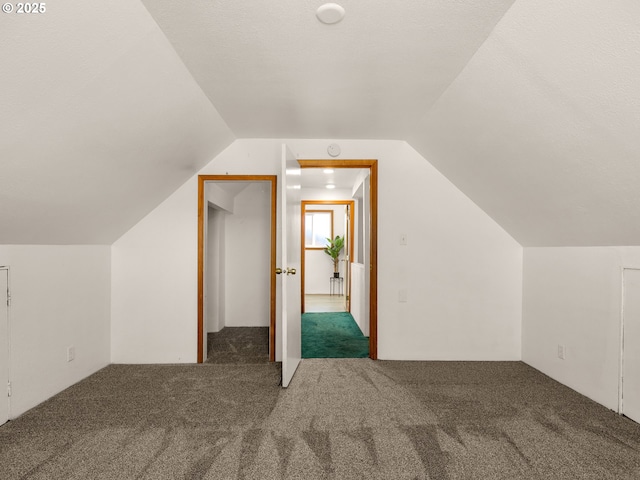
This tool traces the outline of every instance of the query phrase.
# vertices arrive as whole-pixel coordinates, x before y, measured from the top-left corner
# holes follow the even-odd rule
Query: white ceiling
[[[39,15],[0,14],[0,244],[110,244],[156,206],[233,140],[234,136],[187,70],[158,27],[139,2],[116,0],[108,2],[68,0],[47,4],[47,12]]]
[[[334,185],[336,189],[340,189],[352,191],[358,178],[362,178],[363,176],[368,174],[368,169],[356,169],[352,168],[330,169],[332,172],[325,171],[325,169],[317,168],[303,168],[298,182],[292,178],[289,182],[295,183],[300,185],[302,189],[324,189],[328,183]]]
[[[367,138],[402,139],[459,73],[476,51],[514,0],[430,0],[377,1],[363,0],[345,0],[340,2],[346,10],[345,20],[332,26],[317,21],[315,11],[325,1],[311,0],[248,1],[230,0],[143,0],[144,4],[162,29],[194,77],[236,135],[242,138]]]
[[[640,2],[633,0],[610,2],[602,0],[540,0],[535,2],[517,1],[463,71],[407,138],[411,144],[524,246],[554,246],[640,245]]]
[[[334,185],[336,190],[348,191],[352,191],[358,179],[362,178],[369,173],[369,169],[345,168],[330,169],[314,168],[305,168],[300,170],[300,175],[291,177],[288,181],[290,186],[297,185],[301,190],[310,189],[326,189],[326,185],[330,184]],[[226,181],[209,181],[208,184],[214,184],[223,190],[232,197],[235,197],[255,181]]]
[[[315,19],[315,10],[323,1],[301,0],[250,2],[239,0],[115,0],[108,2],[69,0],[49,5],[45,15],[0,15],[0,106],[0,243],[111,243],[236,138],[358,138],[401,139],[406,140],[523,245],[640,245],[640,134],[640,2],[633,0],[537,0],[407,0],[402,2],[347,0],[340,2],[347,10],[343,22],[326,26]]]

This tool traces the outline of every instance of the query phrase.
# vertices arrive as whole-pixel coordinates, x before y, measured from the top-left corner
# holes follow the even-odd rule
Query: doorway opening
[[[302,200],[301,205],[301,219],[302,223],[301,236],[301,288],[302,312],[350,312],[351,276],[351,263],[354,257],[354,200]],[[324,250],[329,238],[333,239],[340,236],[344,242],[344,250],[338,258],[334,269],[331,265],[330,258]]]
[[[369,358],[376,359],[378,355],[377,346],[378,342],[377,333],[377,239],[378,205],[378,167],[377,160],[372,159],[354,160],[298,160],[301,169],[363,169],[368,170],[368,178],[362,188],[362,193],[366,199],[367,208],[361,209],[366,221],[357,224],[356,230],[361,227],[368,235],[367,240],[359,251],[360,258],[362,262],[361,275],[366,278],[362,299],[357,305],[363,307],[365,320],[369,336]],[[349,307],[352,312],[356,306],[353,288],[349,293]],[[350,268],[351,278],[355,273]],[[301,293],[304,300],[304,288]],[[304,231],[301,235],[304,239]]]
[[[208,208],[206,193],[207,182],[270,182],[270,242],[269,261],[270,267],[269,294],[269,360],[273,362],[276,358],[276,274],[276,261],[277,175],[198,175],[198,239],[197,256],[198,260],[197,281],[197,362],[202,363],[206,352],[205,317],[205,252]],[[366,190],[368,197],[368,211],[366,228],[369,233],[366,255],[364,254],[365,264],[364,273],[369,280],[366,286],[366,303],[369,332],[369,358],[377,360],[377,239],[378,205],[378,169],[377,160],[296,160],[300,168],[367,169],[369,173],[369,179]],[[354,303],[350,295],[350,307],[353,311]]]
[[[219,332],[224,326],[268,328],[268,361],[275,362],[276,316],[276,289],[274,272],[276,267],[276,217],[277,179],[276,175],[199,175],[198,180],[198,230],[197,361],[202,364],[207,354],[209,332]],[[235,210],[237,218],[239,207],[235,207],[241,197],[242,215],[233,222],[225,222]],[[252,312],[229,312],[230,308],[237,309],[253,308]],[[268,291],[263,287],[269,285]]]

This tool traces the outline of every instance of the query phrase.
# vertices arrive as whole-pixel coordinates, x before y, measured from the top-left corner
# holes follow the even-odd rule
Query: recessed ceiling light
[[[322,171],[326,174],[330,174],[334,173],[334,170],[332,169],[325,169]]]
[[[335,189],[335,185],[333,184],[327,184],[326,187],[328,189]]]
[[[340,22],[343,18],[345,14],[345,11],[343,7],[337,4],[333,3],[328,3],[319,7],[316,13],[317,18],[322,22],[326,24],[334,24]]]

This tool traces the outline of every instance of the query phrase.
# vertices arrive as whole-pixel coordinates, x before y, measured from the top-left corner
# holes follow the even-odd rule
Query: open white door
[[[294,179],[300,174],[300,168],[296,159],[285,143],[282,147],[282,170],[280,178],[281,190],[281,209],[280,242],[281,254],[280,263],[281,293],[280,304],[282,319],[281,335],[282,349],[282,387],[288,386],[301,360],[301,288],[300,279],[301,253],[300,249],[301,209],[299,195],[300,190],[292,188]]]
[[[9,400],[8,393],[9,371],[9,348],[8,299],[8,269],[0,267],[0,425],[7,423],[9,416]]]
[[[621,413],[635,421],[640,423],[640,270],[624,268],[623,273],[623,319],[622,396]]]

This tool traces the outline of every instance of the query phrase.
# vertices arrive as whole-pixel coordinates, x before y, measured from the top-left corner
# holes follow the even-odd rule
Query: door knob
[[[275,269],[275,273],[278,274],[286,273],[288,275],[295,275],[296,273],[296,269],[292,268],[286,269],[282,270],[284,269],[278,267],[278,268]]]

